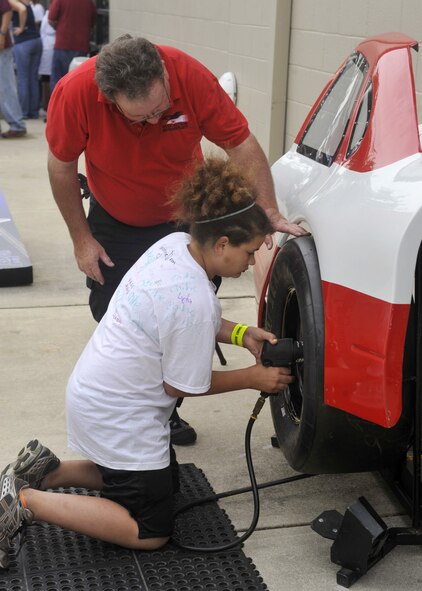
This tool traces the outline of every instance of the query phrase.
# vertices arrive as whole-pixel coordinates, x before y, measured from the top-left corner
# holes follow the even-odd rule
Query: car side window
[[[342,70],[321,101],[319,106],[300,139],[297,150],[301,154],[327,166],[332,164],[346,132],[351,113],[356,103],[357,97],[364,81],[368,68],[368,63],[361,53],[355,53],[348,60]]]
[[[361,143],[365,134],[368,124],[372,107],[372,82],[370,82],[367,87],[363,96],[354,125],[346,157],[348,158],[357,150]]]

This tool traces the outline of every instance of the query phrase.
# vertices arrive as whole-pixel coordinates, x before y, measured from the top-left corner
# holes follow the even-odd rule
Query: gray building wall
[[[275,160],[283,150],[284,122],[286,107],[287,62],[290,21],[290,0],[110,0],[110,40],[125,32],[144,36],[153,42],[175,46],[188,53],[202,62],[219,78],[225,71],[233,71],[236,75],[238,86],[238,106],[248,119],[252,131],[257,137],[267,155],[273,152]],[[271,118],[277,122],[277,130],[272,133]],[[274,60],[274,53],[281,55],[280,59]]]
[[[290,146],[307,114],[326,83],[337,70],[343,61],[359,42],[368,37],[392,31],[405,33],[420,42],[422,41],[422,1],[416,0],[292,0],[291,36],[289,58],[287,118],[286,129],[286,147]],[[419,118],[421,122],[422,106],[422,66],[420,57],[414,52],[415,73]]]
[[[234,71],[238,82],[238,106],[248,119],[252,131],[257,137],[271,163],[275,160],[290,146],[310,108],[326,83],[347,56],[362,39],[380,33],[394,31],[403,32],[422,42],[422,2],[418,0],[314,0],[189,0],[110,0],[110,40],[125,32],[144,36],[154,42],[178,47],[201,61],[218,77],[226,71]],[[419,112],[422,113],[422,63],[415,53],[415,71]]]

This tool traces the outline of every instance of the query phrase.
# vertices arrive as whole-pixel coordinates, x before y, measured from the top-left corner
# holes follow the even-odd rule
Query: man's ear
[[[161,60],[162,62],[163,68],[164,80],[169,81],[169,76],[168,71],[163,60]]]
[[[214,244],[214,250],[217,255],[223,255],[226,247],[229,243],[229,238],[226,236],[220,236]]]

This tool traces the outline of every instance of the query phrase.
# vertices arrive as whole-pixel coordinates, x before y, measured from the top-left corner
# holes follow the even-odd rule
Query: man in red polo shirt
[[[215,76],[196,60],[176,48],[154,45],[145,39],[124,35],[102,49],[98,56],[87,61],[60,80],[50,100],[46,134],[49,146],[48,167],[53,194],[69,230],[74,246],[76,260],[91,289],[90,306],[95,320],[100,321],[106,310],[111,297],[123,276],[141,255],[156,241],[176,229],[168,201],[178,182],[203,159],[200,141],[204,137],[224,149],[230,159],[242,169],[250,172],[258,191],[258,201],[263,206],[277,230],[298,235],[306,233],[299,226],[289,223],[278,211],[271,174],[267,160],[255,137],[250,133],[246,120],[219,84]],[[196,432],[176,414],[171,419],[172,443],[186,444],[195,442]],[[83,151],[91,196],[90,209],[87,219],[81,201],[77,173],[78,160]]]
[[[50,89],[53,90],[59,79],[68,73],[70,63],[74,57],[85,56],[89,53],[90,47],[90,34],[96,20],[96,9],[92,0],[52,0],[49,10],[48,19],[49,23],[56,31],[56,38],[54,48],[52,64],[52,71],[50,79]]]

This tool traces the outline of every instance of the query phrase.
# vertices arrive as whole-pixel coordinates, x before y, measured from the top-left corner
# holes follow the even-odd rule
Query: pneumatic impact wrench
[[[285,367],[292,368],[303,362],[303,341],[298,341],[291,338],[283,338],[278,340],[276,344],[272,344],[267,341],[264,342],[261,355],[261,362],[266,367]],[[256,419],[265,402],[269,394],[262,391],[256,404],[252,414],[252,418]],[[299,378],[299,373],[297,370],[294,377]]]
[[[267,367],[271,366],[276,367],[292,367],[297,363],[303,362],[303,342],[288,338],[283,338],[278,340],[276,344],[273,345],[266,341],[264,343],[261,355],[262,364]]]

